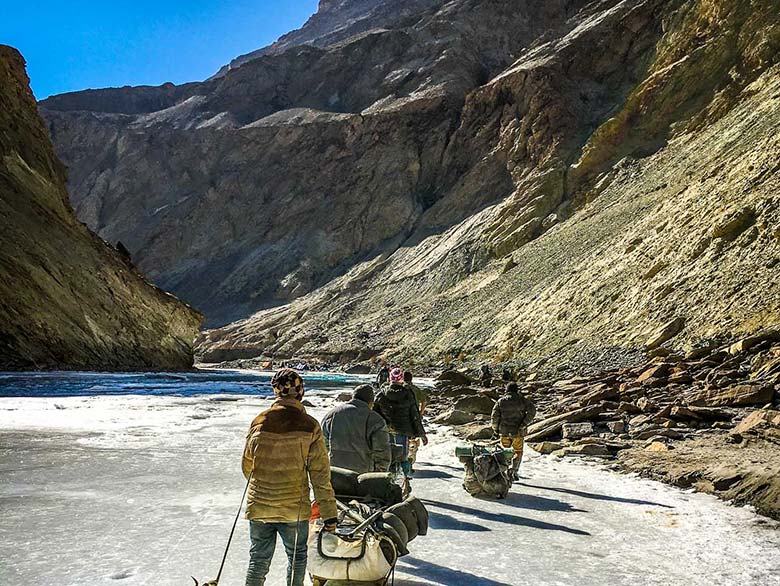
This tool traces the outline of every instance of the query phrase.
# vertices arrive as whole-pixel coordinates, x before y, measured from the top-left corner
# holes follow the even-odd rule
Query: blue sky
[[[176,83],[205,79],[234,57],[269,44],[288,31],[300,27],[316,9],[318,0],[186,0],[166,1],[162,0],[44,1],[8,2],[0,11],[0,43],[12,45],[21,51],[26,60],[33,90],[39,100],[56,93],[91,88],[130,85],[158,85],[168,81]]]

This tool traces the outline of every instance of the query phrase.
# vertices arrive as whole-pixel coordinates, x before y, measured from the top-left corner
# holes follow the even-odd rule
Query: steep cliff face
[[[564,359],[610,348],[643,349],[660,328],[678,344],[705,336],[748,330],[777,322],[777,201],[771,196],[777,184],[778,13],[775,0],[657,0],[522,2],[458,0],[420,5],[409,17],[329,42],[326,28],[297,31],[303,45],[277,46],[203,84],[195,84],[170,108],[138,115],[125,106],[141,90],[125,89],[112,113],[87,112],[100,92],[57,97],[43,104],[58,148],[73,170],[71,181],[78,214],[102,234],[129,242],[135,259],[160,282],[207,310],[215,324],[290,300],[294,301],[206,334],[200,346],[209,359],[272,353],[320,355],[349,360],[382,354],[409,359]]]
[[[58,151],[69,168],[72,199],[79,217],[102,236],[125,243],[141,269],[157,283],[203,310],[212,325],[243,317],[260,308],[278,305],[317,288],[365,257],[393,251],[413,233],[441,231],[512,192],[512,179],[502,161],[488,160],[476,180],[464,179],[464,167],[484,157],[481,148],[453,149],[450,144],[467,92],[501,71],[521,49],[552,30],[569,30],[582,1],[534,2],[517,7],[514,3],[452,3],[437,11],[422,11],[408,27],[373,30],[324,48],[303,46],[253,59],[220,78],[182,88],[176,105],[155,112],[158,96],[147,99],[149,88],[94,91],[51,98],[42,103]],[[148,103],[149,113],[136,114],[140,103]],[[158,90],[168,96],[177,92],[164,86]],[[106,112],[118,93],[114,112]]]
[[[65,188],[65,168],[56,157],[44,124],[38,114],[21,55],[11,47],[0,45],[0,239],[0,370],[31,368],[83,368],[106,369],[155,367],[164,368],[184,368],[192,365],[192,345],[201,321],[199,314],[173,297],[144,281],[131,264],[88,230],[74,215]]]

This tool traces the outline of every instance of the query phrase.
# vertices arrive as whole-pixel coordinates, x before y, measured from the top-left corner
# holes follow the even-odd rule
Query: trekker
[[[374,388],[369,384],[363,384],[354,389],[351,400],[335,407],[327,413],[322,421],[322,427],[331,465],[351,470],[360,474],[368,472],[388,472],[391,462],[391,452],[389,436],[385,421],[380,414],[372,410],[374,402]]]
[[[504,394],[496,403],[492,411],[491,421],[494,432],[499,435],[501,446],[505,448],[512,448],[514,452],[511,471],[512,480],[518,480],[518,472],[522,459],[524,438],[526,434],[528,425],[533,421],[536,413],[536,407],[532,400],[524,394],[520,393],[517,383],[511,382],[506,385]]]
[[[490,368],[487,364],[483,364],[480,369],[480,382],[483,387],[487,388],[491,386],[492,380],[492,374]]]
[[[256,417],[249,428],[242,463],[242,470],[249,483],[247,492],[246,515],[250,523],[250,560],[246,578],[246,586],[263,586],[270,567],[278,533],[288,555],[287,586],[302,586],[306,575],[308,530],[311,511],[309,488],[310,482],[324,522],[324,530],[331,532],[336,529],[337,511],[335,497],[330,481],[330,466],[320,424],[307,414],[301,402],[304,394],[303,382],[299,374],[293,370],[285,368],[275,373],[271,383],[277,398],[271,407]]]
[[[382,393],[377,396],[374,408],[387,422],[391,444],[393,465],[398,466],[403,473],[403,482],[402,487],[405,493],[411,492],[408,478],[410,473],[409,452],[409,439],[420,437],[423,445],[427,445],[428,441],[414,394],[404,383],[403,371],[396,366],[390,372],[390,384]]]
[[[385,364],[380,369],[377,374],[376,381],[376,385],[381,388],[384,385],[389,381],[390,368]]]
[[[409,371],[404,371],[404,385],[411,390],[415,397],[421,417],[423,416],[427,404],[429,392],[413,384],[413,374]],[[416,460],[416,456],[420,446],[420,438],[412,438],[409,442],[409,455],[410,473],[414,473],[414,464]]]

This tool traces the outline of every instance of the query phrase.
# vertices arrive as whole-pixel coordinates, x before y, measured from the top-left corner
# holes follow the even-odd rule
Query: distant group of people
[[[420,442],[425,446],[428,442],[422,419],[427,401],[427,392],[413,384],[413,374],[398,367],[382,367],[374,385],[364,384],[353,389],[352,399],[333,408],[324,418],[322,425],[306,413],[303,405],[304,387],[302,377],[295,371],[285,367],[273,376],[271,383],[276,399],[271,408],[260,414],[251,424],[245,444],[242,467],[247,483],[246,515],[250,523],[250,560],[246,580],[246,586],[264,586],[278,535],[288,556],[287,586],[303,586],[306,571],[309,518],[313,514],[308,490],[311,484],[325,531],[333,532],[336,528],[338,509],[330,478],[330,465],[352,470],[358,473],[396,471],[400,477],[403,491],[408,494],[411,489],[409,481]]]

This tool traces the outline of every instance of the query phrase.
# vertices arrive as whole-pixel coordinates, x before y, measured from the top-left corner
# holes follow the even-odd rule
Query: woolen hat
[[[390,382],[393,383],[399,382],[403,382],[403,371],[400,367],[396,367],[391,369],[389,377]]]
[[[275,395],[279,397],[285,397],[294,398],[300,401],[303,397],[304,393],[303,381],[300,375],[293,369],[285,368],[278,371],[273,377],[271,382]]]

